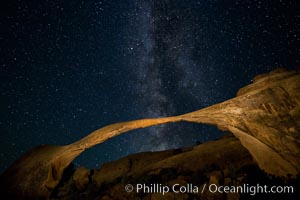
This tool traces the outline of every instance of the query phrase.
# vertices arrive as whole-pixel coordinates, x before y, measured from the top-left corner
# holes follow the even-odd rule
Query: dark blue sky
[[[0,119],[0,172],[23,153],[35,146],[42,144],[62,145],[70,143],[107,124],[141,118],[175,115],[199,109],[234,97],[239,88],[250,83],[254,75],[272,70],[281,65],[290,69],[299,66],[299,19],[299,5],[294,1],[276,1],[243,0],[229,1],[163,0],[159,1],[149,0],[116,0],[63,1],[59,0],[29,1],[1,1],[0,30],[0,76],[1,80]],[[215,128],[196,124],[180,123],[159,126],[127,133],[95,147],[82,155],[75,161],[77,165],[84,165],[88,167],[97,167],[102,163],[136,152],[160,150],[192,145],[198,141],[202,142],[216,138],[223,134]]]

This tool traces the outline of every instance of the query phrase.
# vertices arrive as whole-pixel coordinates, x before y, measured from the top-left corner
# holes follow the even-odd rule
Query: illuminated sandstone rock
[[[24,155],[5,171],[1,178],[1,190],[6,193],[25,199],[35,199],[41,197],[47,198],[60,181],[64,171],[76,157],[84,151],[113,137],[131,130],[172,122],[184,121],[209,124],[217,126],[220,130],[226,130],[231,132],[238,138],[241,143],[250,153],[261,169],[270,174],[278,176],[296,176],[300,170],[300,85],[300,75],[298,71],[286,71],[281,69],[273,71],[269,74],[261,75],[254,79],[254,83],[241,89],[238,93],[237,97],[215,105],[193,112],[178,116],[153,119],[144,119],[127,122],[118,123],[106,126],[93,132],[80,140],[65,146],[43,146],[37,147]]]

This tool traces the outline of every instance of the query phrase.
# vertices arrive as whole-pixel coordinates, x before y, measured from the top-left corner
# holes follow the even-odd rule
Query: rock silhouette
[[[299,174],[300,168],[300,137],[299,133],[300,127],[300,75],[299,71],[287,71],[283,69],[278,69],[270,73],[257,76],[252,84],[240,89],[236,97],[221,103],[193,112],[177,116],[151,119],[144,119],[118,123],[106,126],[95,131],[80,140],[68,145],[62,146],[48,146],[48,145],[37,147],[24,155],[5,171],[1,176],[1,192],[20,199],[28,199],[49,198],[55,188],[61,180],[64,172],[74,159],[84,151],[111,138],[123,133],[136,129],[167,123],[183,121],[215,125],[222,130],[231,132],[239,141],[244,148],[248,150],[253,159],[262,170],[271,175],[286,177],[295,177]],[[163,166],[164,162],[157,164]],[[233,148],[229,144],[227,148]]]

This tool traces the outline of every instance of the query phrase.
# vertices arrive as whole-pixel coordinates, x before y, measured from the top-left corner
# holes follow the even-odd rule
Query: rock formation
[[[70,173],[58,186],[52,194],[51,200],[72,200],[76,199],[83,200],[111,200],[115,199],[130,200],[134,199],[139,200],[151,200],[178,199],[182,200],[197,199],[218,199],[231,200],[238,199],[249,198],[251,194],[235,193],[213,193],[209,191],[208,187],[201,192],[205,185],[215,184],[221,186],[241,186],[246,183],[253,187],[258,184],[270,186],[277,185],[281,186],[286,185],[293,186],[295,192],[292,194],[287,193],[281,194],[255,194],[255,199],[261,199],[264,197],[267,199],[296,199],[297,194],[300,190],[300,184],[293,180],[288,180],[269,175],[260,170],[250,154],[233,134],[229,133],[215,141],[212,141],[192,147],[170,150],[159,152],[147,152],[131,155],[103,165],[98,169],[91,169],[88,174],[87,169],[78,168],[74,170],[65,170]],[[126,193],[125,188],[127,184],[145,184],[150,187],[153,184],[160,184],[171,188],[175,184],[179,184],[184,187],[190,184],[199,188],[199,191],[194,193],[189,192],[183,193],[177,193],[171,192],[164,194],[156,192],[148,193],[134,191]]]
[[[95,131],[80,140],[68,145],[62,146],[42,146],[35,148],[23,156],[4,172],[1,177],[1,190],[6,193],[14,197],[25,199],[48,198],[61,180],[65,170],[75,158],[85,150],[127,131],[172,122],[185,121],[215,125],[222,130],[231,132],[240,142],[243,147],[248,150],[253,159],[261,169],[270,174],[285,177],[289,176],[294,177],[298,175],[300,170],[300,137],[299,133],[300,127],[300,75],[299,71],[287,71],[283,69],[278,69],[268,74],[257,76],[253,83],[241,89],[238,93],[237,97],[201,110],[177,116],[171,117],[152,119],[145,119],[119,123],[106,126]],[[169,160],[166,165],[165,161],[157,162],[157,167],[167,165],[173,162]],[[184,154],[182,159],[189,158],[189,154]]]

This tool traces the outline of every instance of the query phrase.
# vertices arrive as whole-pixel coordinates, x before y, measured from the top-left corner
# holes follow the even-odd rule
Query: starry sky
[[[35,146],[43,144],[62,145],[71,143],[85,136],[94,130],[112,123],[142,118],[161,117],[181,114],[200,109],[231,98],[235,96],[239,88],[251,83],[252,79],[256,74],[264,73],[281,66],[291,69],[299,66],[300,23],[299,6],[296,1],[282,0],[265,1],[260,0],[86,0],[30,0],[6,0],[1,2],[0,23],[0,76],[1,80],[0,93],[0,173],[18,157]],[[90,168],[100,167],[102,163],[120,158],[129,154],[145,151],[156,151],[193,145],[220,137],[224,133],[211,126],[186,123],[177,123],[157,126],[130,132],[112,139],[87,151],[74,161],[76,165],[83,165]]]

